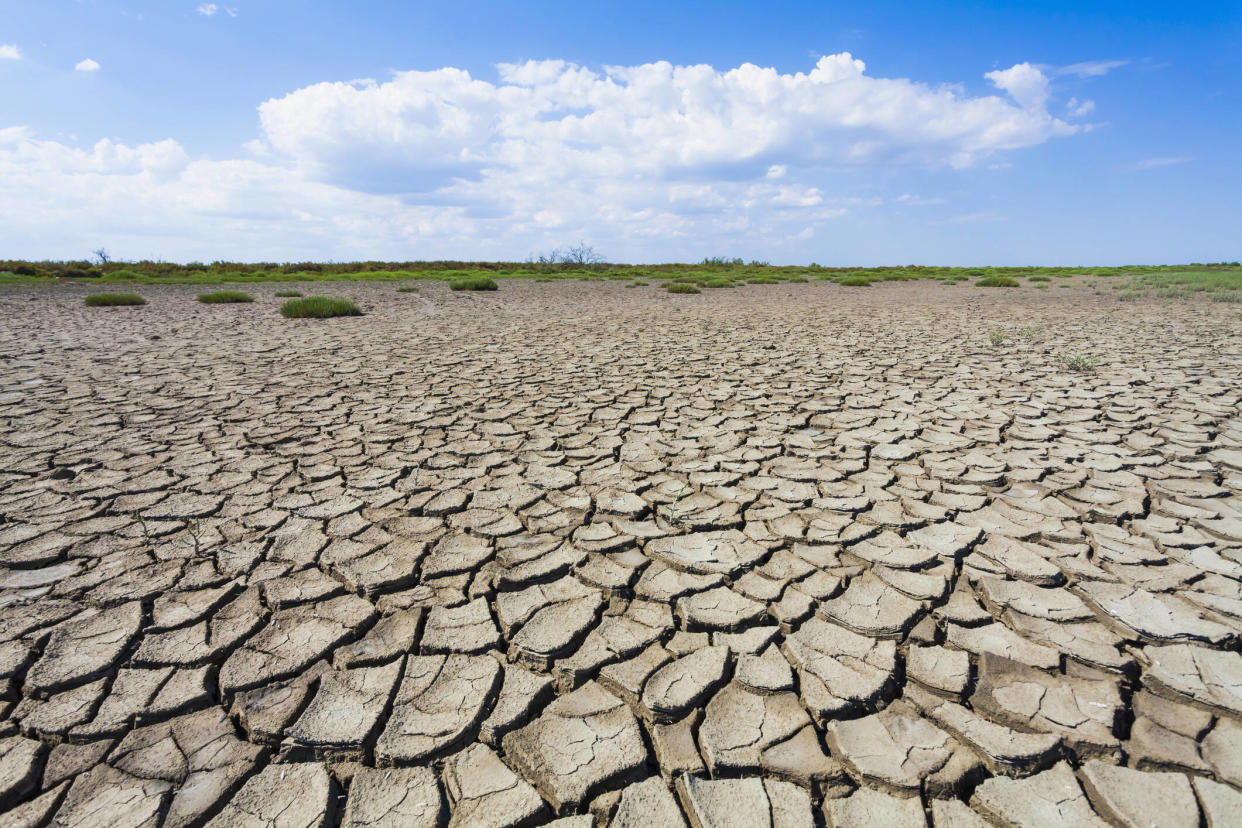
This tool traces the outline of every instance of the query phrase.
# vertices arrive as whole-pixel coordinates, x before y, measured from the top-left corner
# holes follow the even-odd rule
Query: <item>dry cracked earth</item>
[[[1242,326],[1235,308],[1204,303],[1123,303],[1076,288],[995,290],[916,283],[851,289],[825,284],[750,287],[685,297],[610,284],[505,282],[494,295],[451,294],[442,283],[398,295],[391,285],[327,284],[322,292],[358,298],[367,316],[318,322],[280,319],[268,286],[252,306],[199,306],[192,287],[147,288],[146,308],[86,309],[79,288],[6,288],[0,301],[0,826],[585,826],[1036,825],[1242,825]],[[1076,349],[1101,357],[1095,372],[1067,372],[1055,355]],[[1001,347],[987,341],[992,326],[1010,333]]]

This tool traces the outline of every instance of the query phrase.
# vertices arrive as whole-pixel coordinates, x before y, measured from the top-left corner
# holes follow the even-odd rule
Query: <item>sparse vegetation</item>
[[[1044,330],[1042,325],[1032,325],[1018,329],[1018,336],[1029,342],[1033,342],[1038,340],[1043,337]]]
[[[702,292],[695,284],[680,282],[672,282],[667,285],[667,292],[675,294],[698,294]]]
[[[295,290],[283,290],[281,291],[276,291],[274,295],[279,298],[296,297],[300,297],[304,294]]]
[[[724,278],[713,278],[702,281],[702,287],[711,289],[730,288],[736,287],[735,285],[730,279]]]
[[[985,287],[1016,287],[1020,284],[1016,279],[1008,276],[991,275],[982,277],[975,282],[976,286]]]
[[[398,293],[415,293],[419,292],[419,288],[415,286],[404,286],[396,288]]]
[[[93,307],[128,306],[146,305],[146,301],[143,297],[135,293],[123,292],[115,292],[113,293],[90,294],[85,297],[85,305]]]
[[[477,275],[466,277],[451,281],[450,286],[451,290],[456,291],[494,291],[499,288],[495,280],[486,276]]]
[[[837,280],[837,283],[843,286],[854,287],[866,287],[871,285],[871,280],[865,275],[854,273]]]
[[[232,303],[250,303],[254,301],[253,297],[245,292],[234,290],[225,290],[208,293],[199,294],[197,300],[201,303],[211,304]]]
[[[991,344],[996,347],[1004,345],[1008,338],[1008,334],[1000,328],[990,328],[988,331],[988,337]]]
[[[1092,355],[1085,352],[1074,351],[1072,352],[1062,352],[1057,354],[1057,359],[1063,368],[1070,371],[1081,372],[1085,372],[1093,370],[1100,361],[1098,356]]]
[[[346,299],[322,296],[310,296],[310,297],[291,299],[281,304],[280,313],[287,318],[312,318],[319,319],[346,316],[358,316],[363,314],[353,301]]]

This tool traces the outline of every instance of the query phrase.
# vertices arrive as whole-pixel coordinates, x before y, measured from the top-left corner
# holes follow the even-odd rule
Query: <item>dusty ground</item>
[[[322,322],[281,320],[268,286],[252,306],[201,306],[192,287],[146,288],[146,308],[85,309],[80,288],[0,290],[0,808],[8,825],[519,825],[668,825],[1032,824],[1242,824],[1242,382],[1242,322],[1230,304],[1121,302],[1080,289],[994,290],[934,284],[757,286],[684,297],[618,285],[505,283],[498,294],[452,295],[442,283],[398,295],[392,285],[330,284],[322,292],[357,297],[369,315]],[[1066,372],[1054,354],[1079,349],[1102,357],[1095,373]],[[991,327],[1009,332],[1006,345],[988,343]]]

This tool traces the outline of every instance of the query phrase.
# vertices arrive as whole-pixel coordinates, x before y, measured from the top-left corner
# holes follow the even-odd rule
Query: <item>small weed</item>
[[[149,528],[145,521],[139,512],[135,511],[132,516],[139,524],[142,532],[147,544],[150,545],[152,540]]]
[[[1100,361],[1100,357],[1082,352],[1062,352],[1057,354],[1057,358],[1062,367],[1067,370],[1079,372],[1084,372],[1093,370]]]
[[[985,287],[1015,287],[1019,285],[1018,281],[1012,277],[991,275],[993,276],[985,276],[979,279],[975,282],[976,286]]]
[[[397,288],[396,292],[401,293],[415,293],[419,292],[419,288],[414,286],[403,286]]]
[[[293,290],[284,290],[280,291],[276,291],[274,295],[279,298],[298,297],[304,296],[301,292]]]
[[[665,506],[665,523],[672,526],[678,525],[681,519],[678,517],[677,508],[679,502],[690,490],[689,484],[683,484],[682,489],[675,495],[673,501]]]
[[[355,303],[347,299],[322,296],[313,296],[304,298],[290,299],[281,305],[280,312],[285,318],[329,318],[343,316],[358,316],[363,314]]]
[[[667,292],[677,294],[697,294],[701,293],[700,289],[696,286],[692,284],[679,282],[675,282],[667,285]]]
[[[233,290],[225,290],[209,293],[199,294],[197,300],[201,303],[213,304],[224,303],[249,303],[254,301],[253,297],[245,292]]]
[[[102,294],[93,294],[85,296],[85,305],[92,307],[129,306],[145,305],[147,300],[135,293],[104,293]]]
[[[454,291],[494,291],[498,290],[498,285],[492,278],[480,275],[471,275],[459,279],[455,279],[450,282],[450,288]]]
[[[988,332],[988,337],[991,344],[996,347],[1002,346],[1008,340],[1008,334],[1000,328],[991,328]]]
[[[647,286],[649,285],[649,282],[642,280],[635,280],[630,286],[634,287]]]
[[[1018,334],[1021,338],[1029,342],[1033,342],[1042,338],[1044,330],[1042,325],[1033,325],[1018,329]]]

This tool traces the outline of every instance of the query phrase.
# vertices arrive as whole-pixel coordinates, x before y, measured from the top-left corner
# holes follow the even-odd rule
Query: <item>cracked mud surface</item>
[[[390,285],[334,283],[321,292],[355,297],[367,316],[318,322],[280,319],[268,286],[252,306],[199,306],[190,287],[148,287],[145,308],[85,309],[79,288],[6,288],[0,304],[0,824],[178,826],[772,825],[1238,825],[1242,818],[1242,329],[1235,308],[1205,303],[1121,303],[1073,288],[994,290],[906,282],[856,290],[826,284],[759,286],[682,297],[608,284],[505,282],[495,295],[451,294],[443,283],[398,295]],[[1094,373],[1067,373],[1055,354],[1080,349],[1102,357]],[[989,344],[990,327],[1010,332],[1007,345]]]

